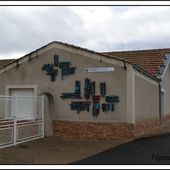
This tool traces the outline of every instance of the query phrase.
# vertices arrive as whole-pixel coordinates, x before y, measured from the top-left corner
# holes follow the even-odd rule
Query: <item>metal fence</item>
[[[21,96],[20,96],[0,96],[0,148],[6,147],[19,144],[28,141],[33,140],[44,137],[44,97]]]

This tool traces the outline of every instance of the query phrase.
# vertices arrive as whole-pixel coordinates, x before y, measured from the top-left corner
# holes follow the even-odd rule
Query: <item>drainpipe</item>
[[[163,69],[162,73],[159,78],[159,113],[160,123],[162,123],[162,120],[161,120],[163,116],[164,112],[164,90],[162,84],[163,77],[165,76],[166,72],[166,71],[169,67],[170,61],[170,53],[166,53],[165,56],[167,61],[166,62],[165,68]]]
[[[163,83],[159,82],[159,118],[161,122],[162,114],[161,116],[162,107],[161,94],[162,84]]]
[[[164,90],[162,86],[162,79],[160,79],[159,86],[159,115],[160,123],[162,123],[162,119],[164,111]]]

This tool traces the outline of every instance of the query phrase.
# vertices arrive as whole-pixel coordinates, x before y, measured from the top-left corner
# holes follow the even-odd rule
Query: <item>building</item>
[[[92,51],[87,49],[64,43],[54,41],[16,60],[0,60],[0,95],[26,95],[45,96],[45,135],[69,138],[111,139],[129,138],[133,138],[137,135],[160,125],[162,121],[164,121],[170,118],[170,82],[169,53],[170,49],[163,49],[117,52],[105,52],[101,53]],[[5,112],[1,117],[8,117]]]

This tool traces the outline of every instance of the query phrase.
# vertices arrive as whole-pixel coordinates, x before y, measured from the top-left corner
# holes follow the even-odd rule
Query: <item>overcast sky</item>
[[[143,7],[114,6],[110,7],[97,7],[92,6],[87,7],[83,6],[75,7],[71,6],[63,7],[56,6],[44,7],[41,6],[35,7],[24,6],[20,7],[9,7],[11,6],[4,7],[0,6],[0,59],[7,58],[18,58],[52,41],[60,41],[69,43],[93,50],[100,51],[132,50],[137,49],[163,48],[170,47],[170,7],[166,6],[161,7],[151,7],[147,6]]]

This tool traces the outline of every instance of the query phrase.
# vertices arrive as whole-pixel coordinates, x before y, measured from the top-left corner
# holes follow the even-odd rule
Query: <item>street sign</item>
[[[84,71],[87,72],[91,73],[98,72],[113,72],[114,71],[114,67],[97,67],[95,68],[85,68]]]

